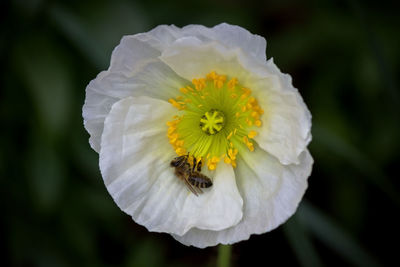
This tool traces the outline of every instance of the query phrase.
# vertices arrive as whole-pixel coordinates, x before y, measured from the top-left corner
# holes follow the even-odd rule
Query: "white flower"
[[[86,88],[86,99],[83,109],[84,125],[90,135],[90,144],[100,155],[100,168],[106,187],[118,206],[138,223],[145,226],[149,231],[169,233],[181,243],[202,248],[220,243],[229,244],[248,239],[250,235],[268,232],[286,221],[295,211],[306,189],[313,161],[307,149],[310,139],[311,116],[298,92],[292,85],[290,75],[282,74],[271,59],[267,60],[265,55],[266,43],[265,39],[242,28],[223,23],[212,28],[196,25],[190,25],[182,28],[162,25],[148,32],[124,37],[113,52],[109,69],[100,73]],[[195,182],[178,178],[170,164],[173,158],[188,154],[190,168],[197,162],[204,163],[200,173],[210,178],[214,184],[208,188],[198,189]],[[186,179],[196,174],[185,168]]]

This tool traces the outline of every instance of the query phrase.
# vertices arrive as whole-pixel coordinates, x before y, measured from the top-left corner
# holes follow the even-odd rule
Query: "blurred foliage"
[[[398,174],[400,143],[400,94],[399,90],[400,46],[398,4],[388,1],[259,1],[252,0],[154,1],[76,1],[15,0],[0,2],[0,83],[0,118],[2,122],[0,144],[0,199],[3,207],[0,224],[0,238],[2,266],[188,266],[215,266],[218,249],[212,248],[201,250],[181,245],[168,235],[148,232],[120,211],[106,191],[98,169],[98,156],[87,144],[88,135],[83,128],[81,112],[87,83],[100,71],[107,68],[112,50],[124,35],[147,31],[159,24],[175,24],[179,26],[196,23],[212,26],[223,21],[243,26],[253,32],[266,37],[268,43],[267,56],[272,57],[283,72],[289,72],[313,115],[313,141],[310,146],[315,162],[307,193],[297,213],[283,226],[271,232],[234,245],[232,252],[232,262],[235,267],[264,261],[266,265],[335,266],[340,265],[363,266],[400,266],[397,252],[400,200]]]

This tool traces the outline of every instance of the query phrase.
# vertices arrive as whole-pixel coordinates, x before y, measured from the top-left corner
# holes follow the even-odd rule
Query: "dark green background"
[[[277,230],[234,245],[232,259],[234,266],[244,266],[258,261],[268,266],[400,266],[398,254],[400,195],[399,171],[400,103],[398,82],[400,62],[399,6],[387,1],[280,1],[258,2],[250,0],[196,1],[72,1],[17,0],[0,2],[0,117],[1,121],[0,136],[0,266],[187,266],[214,266],[217,256],[217,248],[200,249],[185,247],[166,234],[149,233],[145,228],[136,224],[115,205],[104,187],[98,168],[98,156],[89,146],[81,115],[86,85],[102,70],[107,69],[112,50],[124,35],[147,31],[160,24],[186,25],[195,23],[210,26],[223,22],[239,25],[267,38],[267,56],[273,58],[281,70],[292,75],[294,84],[299,90],[313,115],[313,140],[310,147],[315,162],[308,190],[296,215]]]

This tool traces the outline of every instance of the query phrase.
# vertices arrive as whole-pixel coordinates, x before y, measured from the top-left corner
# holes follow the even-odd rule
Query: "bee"
[[[207,188],[212,186],[212,182],[210,178],[205,175],[201,173],[202,161],[197,162],[196,158],[193,157],[193,168],[188,161],[190,154],[181,156],[175,158],[171,161],[170,166],[175,168],[175,175],[179,178],[184,181],[189,190],[197,196],[203,192],[200,188]]]

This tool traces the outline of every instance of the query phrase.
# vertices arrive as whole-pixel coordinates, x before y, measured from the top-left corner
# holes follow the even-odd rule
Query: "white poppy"
[[[220,243],[229,244],[248,239],[250,235],[268,232],[286,221],[295,211],[307,187],[307,179],[310,175],[313,161],[307,149],[310,139],[311,115],[298,92],[293,86],[289,75],[281,73],[272,60],[265,60],[266,40],[240,27],[223,23],[212,28],[196,25],[190,25],[182,28],[162,25],[148,32],[123,37],[120,44],[113,51],[109,69],[100,73],[86,88],[86,98],[83,110],[84,125],[90,136],[89,141],[93,149],[99,153],[100,169],[107,189],[118,206],[138,223],[146,227],[150,231],[169,233],[181,243],[202,248]],[[171,167],[171,161],[181,155],[179,167]]]

